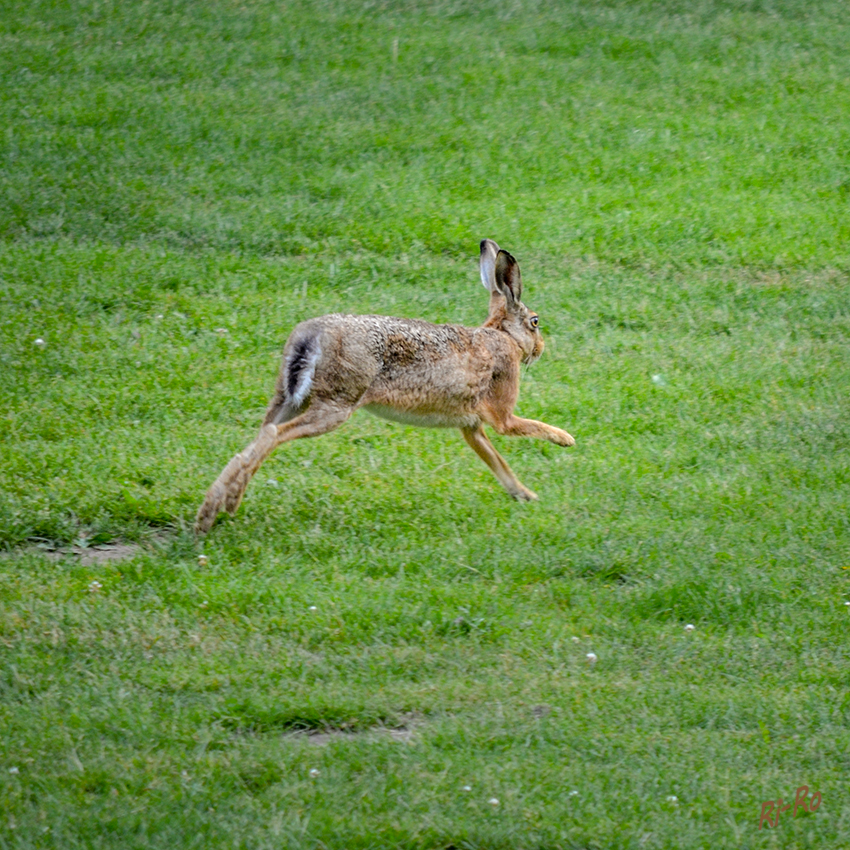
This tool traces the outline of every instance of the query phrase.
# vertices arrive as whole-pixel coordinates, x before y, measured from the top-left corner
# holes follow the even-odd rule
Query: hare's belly
[[[475,427],[479,421],[478,417],[474,414],[448,413],[438,411],[401,409],[386,405],[372,403],[364,406],[363,409],[379,417],[400,423],[426,427]]]

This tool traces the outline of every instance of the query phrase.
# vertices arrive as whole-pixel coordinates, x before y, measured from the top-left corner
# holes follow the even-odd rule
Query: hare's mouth
[[[531,350],[524,356],[522,361],[525,365],[529,366],[538,360],[541,356],[545,347],[542,341],[538,338],[535,342]]]

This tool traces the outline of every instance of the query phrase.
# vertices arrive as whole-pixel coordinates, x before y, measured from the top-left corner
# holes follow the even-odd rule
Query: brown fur
[[[520,301],[522,286],[517,261],[490,240],[481,241],[480,276],[491,293],[488,319],[480,328],[431,324],[424,321],[380,316],[331,314],[306,321],[295,327],[286,344],[276,390],[257,438],[229,462],[208,492],[195,520],[196,533],[208,532],[220,511],[236,512],[251,477],[271,452],[285,441],[324,434],[344,423],[359,407],[393,420],[434,427],[458,427],[473,450],[480,456],[513,498],[529,501],[538,497],[523,486],[486,436],[482,425],[490,425],[498,434],[542,438],[561,446],[574,446],[574,439],[567,432],[544,423],[517,417],[512,413],[518,398],[521,365],[536,361],[545,347],[536,324],[536,316]]]

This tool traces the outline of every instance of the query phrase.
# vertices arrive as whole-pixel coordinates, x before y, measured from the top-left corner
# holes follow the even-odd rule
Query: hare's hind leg
[[[210,488],[196,518],[195,533],[206,533],[212,526],[219,513],[224,510],[232,514],[237,510],[250,480],[267,457],[282,443],[304,437],[318,436],[336,428],[350,417],[354,408],[350,406],[342,406],[336,403],[314,401],[304,412],[281,424],[267,423],[263,425],[256,439],[242,452],[233,457]]]
[[[264,425],[253,442],[230,460],[206,494],[205,499],[197,513],[194,527],[196,534],[205,533],[210,530],[220,512],[226,510],[232,514],[237,509],[248,482],[260,464],[275,447],[276,426],[268,426]]]
[[[537,500],[537,495],[524,486],[518,479],[507,463],[497,451],[484,432],[483,428],[480,424],[477,428],[467,428],[461,429],[463,435],[469,445],[488,466],[511,496],[517,500],[526,501]]]

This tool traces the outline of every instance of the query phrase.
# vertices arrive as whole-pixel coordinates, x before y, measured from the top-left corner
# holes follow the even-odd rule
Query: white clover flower
[[[19,768],[15,766],[11,767],[10,767],[8,772],[13,775],[17,775],[19,772]]]
[[[598,659],[597,655],[593,652],[588,652],[586,655],[587,661],[591,664],[595,664]]]
[[[46,345],[45,341],[44,339],[39,337],[35,339],[34,344],[39,347],[42,347]]]
[[[309,771],[309,776],[314,779],[318,777],[320,775],[320,771],[318,769],[314,768]]]
[[[308,610],[311,612],[315,612],[318,610],[317,607],[318,606],[312,605],[308,607]]]
[[[461,791],[466,792],[471,792],[472,789],[470,785],[466,785],[462,786]]]
[[[689,624],[685,625],[684,629],[686,632],[690,632],[695,630],[695,626],[692,624]]]
[[[669,802],[674,804],[678,802],[678,800],[677,796],[673,795],[669,795],[666,799],[668,803]]]
[[[493,797],[488,800],[488,804],[495,807],[499,805],[499,801],[498,798]]]
[[[88,589],[90,593],[95,593],[101,590],[102,585],[98,580],[93,580],[89,585]]]
[[[574,790],[569,792],[568,796],[572,797],[574,796],[578,796],[579,793],[578,790]]]

